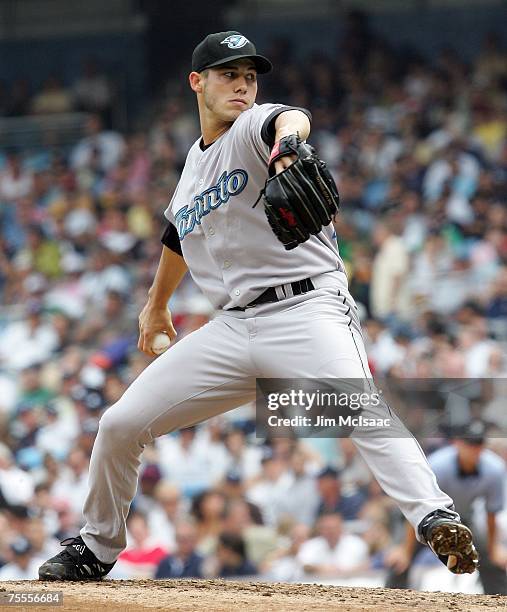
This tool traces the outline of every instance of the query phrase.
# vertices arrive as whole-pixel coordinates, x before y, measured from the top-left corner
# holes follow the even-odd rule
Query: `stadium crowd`
[[[359,22],[351,25],[339,53],[297,59],[287,43],[277,40],[265,54],[284,69],[260,80],[260,101],[278,101],[309,108],[313,114],[311,141],[337,177],[343,210],[335,229],[347,268],[352,292],[360,306],[371,367],[376,375],[403,378],[504,378],[507,373],[507,55],[492,36],[470,65],[448,49],[430,62],[410,53],[397,54]],[[100,114],[90,114],[82,139],[68,150],[1,151],[0,172],[0,579],[36,578],[38,564],[59,550],[58,541],[77,534],[86,490],[89,457],[102,412],[115,401],[151,360],[137,351],[137,321],[158,263],[164,211],[189,147],[198,135],[193,102],[183,90],[170,90],[149,123],[126,135],[105,127]],[[380,490],[348,439],[256,439],[253,406],[246,406],[200,425],[159,439],[144,452],[138,492],[128,519],[129,544],[110,576],[117,577],[261,576],[272,580],[383,584],[393,550],[402,537],[403,522],[392,502]],[[180,340],[211,317],[211,307],[187,277],[170,304]],[[454,583],[438,561],[423,555],[422,563],[439,589],[452,589]],[[498,427],[505,427],[504,405],[491,401],[488,420]],[[450,443],[443,436],[421,442],[430,451]],[[502,511],[498,539],[507,544],[507,517]],[[507,459],[503,438],[490,439],[498,454]],[[474,579],[463,578],[456,589],[480,589]],[[40,108],[42,92],[24,112]],[[419,575],[413,586],[432,586]]]

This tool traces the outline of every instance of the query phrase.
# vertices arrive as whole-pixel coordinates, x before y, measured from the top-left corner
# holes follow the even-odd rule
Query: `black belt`
[[[240,311],[244,311],[248,308],[267,303],[280,301],[277,295],[275,287],[270,287],[254,300],[244,307],[235,307],[227,309],[233,311],[235,310]],[[292,295],[295,296],[306,293],[315,289],[310,277],[301,280],[290,283],[292,290]],[[283,299],[291,296],[286,294]],[[283,291],[283,284],[282,286],[281,285]]]

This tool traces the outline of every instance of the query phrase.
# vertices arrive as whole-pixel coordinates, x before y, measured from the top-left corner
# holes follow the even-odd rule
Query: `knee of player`
[[[132,423],[122,413],[121,409],[117,409],[117,404],[113,404],[102,416],[99,423],[99,435],[106,440],[108,445],[118,447],[124,446],[126,447],[130,444],[135,443],[136,434]]]

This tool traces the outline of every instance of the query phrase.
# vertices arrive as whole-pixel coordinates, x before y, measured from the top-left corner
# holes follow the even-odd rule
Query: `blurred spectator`
[[[245,485],[240,476],[236,471],[232,470],[226,474],[224,479],[218,484],[217,489],[219,490],[232,502],[243,498],[245,494]]]
[[[223,522],[225,515],[225,499],[223,495],[217,491],[211,490],[200,493],[192,499],[191,512],[196,521],[198,544],[198,551],[205,555],[216,549],[217,539],[223,528]]]
[[[15,79],[11,86],[9,93],[8,105],[6,111],[6,116],[23,116],[29,114],[31,101],[31,89],[29,80],[23,77]]]
[[[286,489],[278,504],[278,513],[281,517],[285,514],[293,518],[296,522],[311,525],[313,524],[319,503],[319,498],[314,475],[307,471],[308,458],[304,451],[300,448],[295,447],[292,452],[290,460],[290,476],[291,480]]]
[[[164,542],[169,550],[174,550],[176,544],[175,533],[175,524],[183,517],[184,511],[184,506],[182,502],[180,491],[177,486],[164,480],[157,481],[154,491],[154,498],[156,503],[152,509],[148,513],[148,517],[150,532],[156,535],[160,542]]]
[[[255,566],[247,559],[245,545],[243,539],[239,536],[225,532],[220,535],[215,560],[214,575],[223,578],[227,578],[245,576],[252,576],[258,573]]]
[[[11,543],[10,548],[9,560],[0,570],[0,580],[10,580],[14,581],[21,580],[34,580],[38,579],[38,567],[40,563],[40,559],[33,557],[33,548],[29,541],[25,538],[20,536]]]
[[[116,132],[104,130],[102,121],[99,115],[92,115],[86,125],[86,137],[77,144],[71,154],[71,166],[77,170],[88,168],[93,168],[101,173],[105,173],[113,168],[118,164],[125,149],[125,145],[123,137]]]
[[[19,155],[13,152],[8,154],[4,168],[0,172],[0,201],[13,204],[20,198],[28,196],[33,184],[33,177],[30,171],[23,169]]]
[[[50,493],[50,485],[44,481],[39,483],[35,486],[34,493],[32,500],[32,507],[46,534],[57,537],[56,536],[59,529],[59,520],[58,513]],[[46,546],[48,542],[45,542],[41,545]]]
[[[341,515],[344,520],[352,520],[356,519],[366,499],[365,493],[358,491],[354,491],[350,492],[346,495],[342,493],[342,486],[339,472],[332,467],[326,467],[317,475],[317,484],[319,499],[319,504],[317,508],[317,515],[319,516],[330,513],[337,513]]]
[[[98,62],[95,58],[88,58],[83,64],[81,76],[76,81],[73,86],[74,103],[77,110],[87,112],[96,113],[100,115],[106,125],[110,126],[113,94],[113,90],[109,79],[101,68]]]
[[[90,457],[95,439],[98,432],[99,422],[97,418],[89,417],[82,422],[81,431],[77,437],[76,445],[84,452],[87,457]],[[73,437],[69,435],[69,439]]]
[[[347,493],[366,489],[373,479],[371,472],[360,455],[353,441],[349,438],[341,438],[338,441],[342,454],[342,460],[340,474],[340,479],[343,490]]]
[[[388,327],[375,319],[368,319],[365,323],[364,327],[366,334],[366,343],[369,362],[374,374],[384,374],[389,372],[394,368],[405,362],[406,358],[406,349],[396,341]]]
[[[39,516],[33,516],[29,521],[26,532],[26,536],[32,548],[33,556],[40,562],[44,562],[48,555],[53,555],[59,552],[59,542],[54,538],[50,536],[51,532],[47,530],[44,521]]]
[[[138,490],[135,498],[133,504],[136,509],[141,512],[147,514],[158,507],[155,495],[158,485],[162,479],[161,471],[156,463],[148,463],[143,468],[140,475],[138,486]]]
[[[31,475],[16,466],[12,452],[5,444],[0,443],[0,497],[9,505],[23,504],[27,503],[31,500],[34,490],[34,484]]]
[[[128,271],[123,269],[115,259],[110,251],[97,242],[90,248],[90,255],[86,265],[86,270],[81,279],[81,284],[85,294],[91,306],[97,306],[103,309],[108,291],[115,291],[122,295],[126,294],[130,288],[130,277]]]
[[[164,477],[178,485],[185,495],[191,496],[207,488],[210,484],[210,459],[205,448],[196,437],[196,427],[190,427],[180,430],[177,435],[164,436],[156,440],[156,445],[159,451],[159,460]]]
[[[304,578],[304,574],[302,565],[298,560],[298,554],[303,544],[308,541],[311,533],[310,529],[307,525],[301,524],[294,524],[290,531],[290,537],[288,545],[279,548],[268,556],[262,565],[263,574],[271,581],[280,582],[301,582]]]
[[[377,223],[373,233],[373,241],[378,250],[373,262],[371,290],[371,311],[374,316],[382,320],[390,316],[400,316],[405,312],[403,303],[404,293],[404,285],[408,273],[409,265],[408,255],[401,238],[395,235],[385,223]]]
[[[114,568],[112,576],[118,578],[153,578],[162,559],[166,556],[167,548],[159,545],[153,539],[149,531],[146,516],[142,513],[135,511],[131,511],[127,519],[127,547],[120,555]]]
[[[493,282],[489,293],[486,297],[486,301],[485,314],[491,327],[491,331],[502,338],[507,338],[507,267],[503,267],[498,270],[496,277]]]
[[[281,499],[287,495],[287,490],[290,483],[290,476],[279,456],[275,455],[273,451],[270,447],[265,447],[261,462],[262,468],[261,473],[254,479],[247,490],[247,499],[257,505],[261,510],[264,522],[269,525],[275,526],[279,517],[281,508],[280,505]]]
[[[199,578],[203,577],[202,567],[203,561],[203,557],[196,552],[197,534],[195,527],[191,522],[179,522],[175,528],[175,533],[176,547],[172,553],[161,560],[156,571],[155,578],[159,579],[170,578]]]
[[[462,329],[459,336],[459,341],[460,349],[465,358],[465,370],[468,377],[475,378],[479,378],[487,375],[488,366],[491,355],[495,347],[495,342],[491,340],[488,336],[487,324],[485,319],[481,317],[476,317],[475,320],[468,325],[466,329]]]
[[[319,535],[301,544],[297,557],[306,574],[323,578],[344,577],[353,575],[369,567],[368,549],[367,545],[359,536],[343,534],[343,522],[339,514],[323,514],[317,521],[317,531]]]
[[[58,340],[55,330],[43,317],[43,305],[37,301],[26,304],[26,317],[8,327],[0,337],[0,362],[10,367],[23,371],[23,377],[22,388],[37,384],[36,377],[40,370],[35,364],[39,364],[47,360],[58,344]],[[13,352],[13,347],[17,348]]]
[[[31,106],[31,112],[35,114],[49,114],[70,112],[73,106],[72,102],[72,98],[70,94],[63,86],[60,80],[55,76],[51,76],[43,83],[41,91],[34,96]]]
[[[258,475],[261,468],[261,462],[262,452],[259,447],[252,446],[247,444],[244,432],[238,428],[231,428],[225,435],[225,446],[227,453],[227,470],[234,470],[239,474],[242,479],[247,480]]]
[[[246,555],[248,560],[257,566],[270,554],[276,549],[278,542],[278,537],[276,531],[271,527],[263,524],[262,516],[259,508],[254,504],[243,499],[230,500],[227,507],[223,525],[223,531],[242,537],[245,543]]]
[[[88,475],[89,459],[82,449],[75,447],[69,453],[65,467],[53,485],[51,491],[52,496],[57,499],[68,500],[74,513],[80,516],[88,490]]]
[[[55,500],[53,504],[57,512],[58,522],[58,528],[54,535],[60,542],[70,537],[75,537],[71,535],[75,534],[76,530],[81,524],[82,522],[79,517],[80,517],[81,513],[78,514],[72,510],[70,502],[66,500]]]
[[[62,268],[66,271],[70,271],[65,265],[65,257],[62,257],[61,248],[56,241],[46,237],[42,228],[34,223],[26,227],[25,240],[24,248],[21,249],[18,256],[26,262],[30,262],[33,269],[44,276],[52,278],[61,276]]]

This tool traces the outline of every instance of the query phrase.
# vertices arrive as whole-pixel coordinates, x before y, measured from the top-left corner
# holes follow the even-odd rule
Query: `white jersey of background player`
[[[267,177],[267,164],[272,143],[297,132],[305,140],[311,132],[307,113],[279,105],[256,105],[257,75],[272,68],[268,60],[256,54],[255,46],[237,31],[209,35],[194,51],[189,82],[197,96],[202,138],[192,146],[179,183],[166,213],[171,223],[163,238],[163,251],[147,303],[140,316],[139,349],[151,355],[154,337],[161,332],[176,336],[166,304],[187,270],[217,309],[214,319],[170,348],[146,368],[115,404],[104,413],[90,460],[90,490],[83,511],[86,522],[79,536],[66,543],[67,549],[40,567],[40,578],[88,579],[107,574],[126,544],[125,519],[136,490],[141,451],[158,436],[194,424],[255,399],[255,377],[286,378],[370,378],[359,322],[330,226],[288,253],[276,239],[260,206],[252,208]],[[438,488],[435,478],[417,442],[411,437],[389,437],[380,430],[374,437],[352,438],[384,490],[394,498],[421,538],[428,540],[428,524],[459,535],[452,551],[461,557],[464,550],[463,537],[470,534],[451,510],[452,500]],[[289,156],[274,162],[277,173],[293,162]],[[457,555],[451,555],[450,564],[455,565]],[[388,416],[386,404],[381,409]]]

